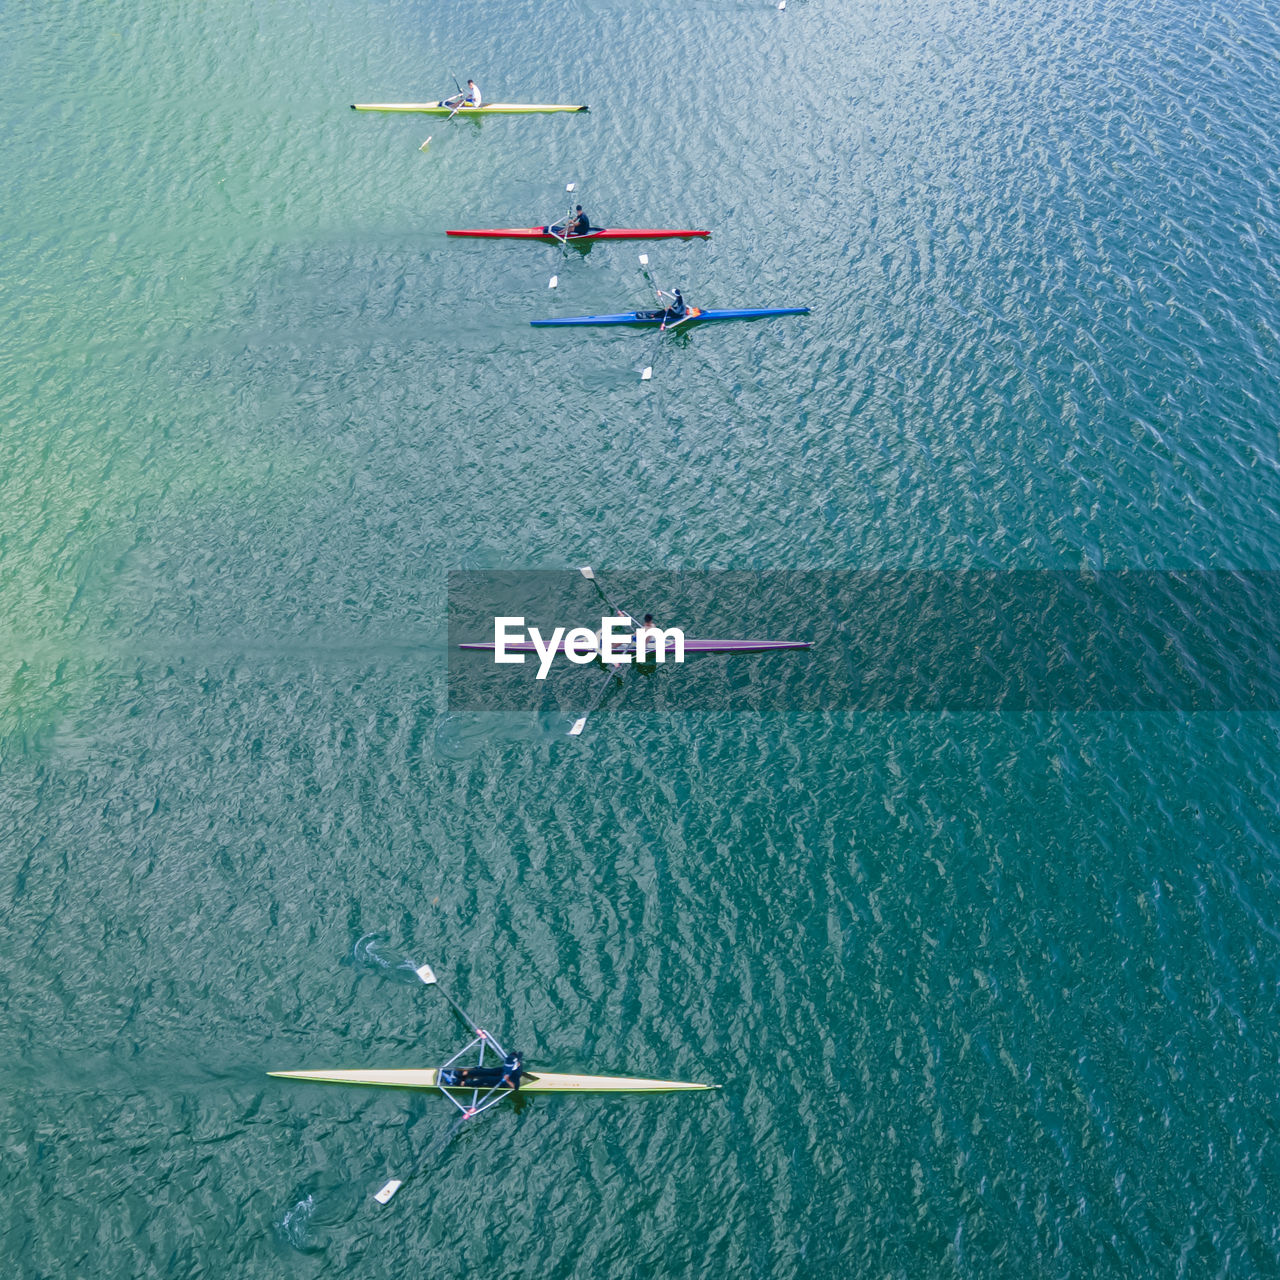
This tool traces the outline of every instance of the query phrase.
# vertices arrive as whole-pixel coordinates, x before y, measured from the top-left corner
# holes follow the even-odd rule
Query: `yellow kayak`
[[[429,103],[390,103],[352,104],[352,110],[363,111],[417,113],[448,116],[455,113],[459,116],[578,112],[585,112],[590,109],[585,105],[547,104],[506,104],[500,103],[484,104],[478,108],[464,106],[456,109],[442,102]]]
[[[519,1093],[548,1092],[664,1092],[714,1089],[720,1086],[656,1079],[526,1071],[522,1075]],[[437,1084],[439,1068],[419,1069],[348,1069],[268,1072],[273,1077],[319,1082],[419,1089],[450,1089]],[[471,1092],[470,1086],[456,1086],[458,1092]]]

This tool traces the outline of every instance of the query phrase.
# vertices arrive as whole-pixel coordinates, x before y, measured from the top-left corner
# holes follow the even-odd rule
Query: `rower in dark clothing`
[[[448,1067],[441,1070],[439,1080],[440,1087],[489,1089],[508,1088],[517,1092],[523,1072],[523,1054],[516,1052],[504,1058],[501,1066]]]
[[[589,234],[591,230],[591,225],[588,217],[584,212],[582,206],[578,205],[575,210],[575,214],[568,224],[567,237],[564,224],[558,224],[545,227],[544,231],[548,234],[560,237],[572,238]]]
[[[518,1052],[513,1052],[504,1059],[502,1085],[510,1088],[513,1092],[518,1091],[523,1071],[523,1054]]]
[[[675,288],[670,305],[666,310],[665,317],[669,320],[679,321],[684,319],[687,313],[687,308],[680,289]]]

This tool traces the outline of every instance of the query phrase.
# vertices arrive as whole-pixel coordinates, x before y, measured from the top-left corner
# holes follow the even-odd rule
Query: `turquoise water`
[[[1270,1275],[1277,1255],[1278,736],[1273,716],[612,716],[571,743],[560,720],[448,714],[445,579],[449,568],[1271,568],[1277,561],[1280,24],[1263,4],[1134,5],[764,3],[199,5],[50,4],[6,13],[0,380],[0,738],[3,1259],[17,1275]],[[434,1063],[461,1032],[445,1006],[395,967],[429,959],[473,1013],[546,1067],[720,1081],[714,1096],[525,1100],[434,1148],[452,1120],[444,1100],[270,1082],[266,1068]],[[637,252],[700,306],[811,305],[809,318],[697,330],[661,347],[641,333],[534,331],[527,319],[645,304]],[[570,180],[598,223],[712,227],[709,243],[598,246],[563,263],[551,246],[448,243],[443,227],[540,223],[558,215]],[[474,121],[356,115],[347,103],[441,95],[473,74],[490,100],[587,101],[589,115]],[[370,1192],[424,1165],[386,1210]]]

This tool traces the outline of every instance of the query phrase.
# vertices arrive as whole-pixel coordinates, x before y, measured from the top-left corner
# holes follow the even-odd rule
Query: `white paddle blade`
[[[777,7],[777,11],[784,11],[786,8],[786,0],[779,0]]]
[[[566,187],[566,193],[571,193],[575,191],[576,185],[575,183],[569,183]]]
[[[431,968],[427,963],[415,969],[416,974],[425,985],[431,985],[436,984],[437,980],[436,976]]]
[[[403,1180],[391,1179],[373,1196],[378,1203],[386,1205],[403,1184]]]
[[[429,136],[421,145],[419,148],[420,152],[426,152],[433,137]]]
[[[649,259],[647,254],[639,254],[639,260],[640,264],[647,267],[649,263]]]
[[[549,279],[548,289],[554,289],[558,287],[558,276],[554,275]]]
[[[583,716],[574,722],[568,732],[568,736],[580,736],[584,729],[587,721],[587,716]]]
[[[595,577],[592,568],[589,566],[584,566],[580,568],[580,573],[587,579],[593,581]]]
[[[652,366],[648,366],[642,371],[641,378],[642,381],[647,381],[652,379]]]

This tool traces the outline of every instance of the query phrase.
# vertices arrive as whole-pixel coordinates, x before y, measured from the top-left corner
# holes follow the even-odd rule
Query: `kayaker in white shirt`
[[[474,80],[468,79],[467,84],[467,91],[442,102],[440,105],[456,109],[472,109],[479,108],[482,104],[482,95]]]

